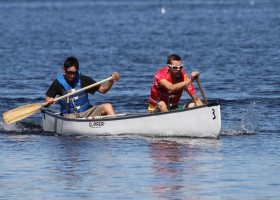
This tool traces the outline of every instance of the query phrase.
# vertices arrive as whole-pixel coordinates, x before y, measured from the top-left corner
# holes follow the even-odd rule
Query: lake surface
[[[160,138],[133,136],[74,136],[70,137],[47,133],[43,131],[39,112],[28,118],[9,126],[0,121],[0,199],[169,199],[280,199],[280,150],[279,146],[280,132],[280,63],[280,2],[271,0],[262,1],[248,0],[223,1],[219,0],[204,1],[162,0],[141,1],[137,0],[80,1],[48,0],[35,1],[30,0],[0,0],[0,7],[0,109],[1,113],[26,104],[43,102],[48,88],[51,83],[61,71],[64,60],[69,56],[75,56],[79,59],[81,72],[99,81],[109,77],[115,70],[121,74],[121,78],[106,95],[96,94],[89,98],[94,105],[111,101],[117,113],[147,112],[147,101],[154,73],[160,68],[165,66],[167,56],[174,53],[182,57],[185,71],[189,74],[193,71],[199,71],[201,83],[208,100],[221,102],[222,126],[220,139]],[[181,104],[189,99],[188,95],[184,94]]]

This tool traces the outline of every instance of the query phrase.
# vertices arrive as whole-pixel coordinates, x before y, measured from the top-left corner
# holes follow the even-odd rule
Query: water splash
[[[0,128],[1,132],[8,133],[39,133],[43,131],[42,126],[42,125],[32,122],[19,122],[8,125],[7,126],[4,122],[0,122]]]
[[[257,108],[257,102],[253,101],[245,108],[238,106],[237,107],[235,111],[237,113],[232,112],[231,114],[235,115],[234,116],[233,120],[226,129],[221,132],[221,135],[231,135],[250,134],[254,134],[259,132],[259,112]]]

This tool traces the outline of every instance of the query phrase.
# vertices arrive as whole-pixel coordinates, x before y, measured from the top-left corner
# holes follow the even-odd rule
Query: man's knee
[[[161,112],[168,111],[166,103],[163,101],[161,101],[157,103],[157,106],[158,108]]]
[[[102,115],[114,115],[115,113],[114,109],[113,108],[112,104],[108,103],[104,103],[106,104],[102,104],[103,112],[102,110]]]
[[[108,103],[104,103],[106,104],[103,104],[103,110],[107,111],[112,109],[112,104]]]

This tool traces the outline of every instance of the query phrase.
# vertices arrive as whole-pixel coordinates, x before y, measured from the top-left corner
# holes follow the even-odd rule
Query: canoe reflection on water
[[[204,156],[203,149],[207,151],[213,150],[215,152],[220,148],[221,144],[220,140],[202,139],[178,138],[169,138],[165,139],[153,139],[150,143],[150,154],[153,163],[152,167],[154,171],[154,175],[156,180],[153,184],[152,189],[154,194],[158,197],[168,196],[171,193],[177,196],[182,196],[187,199],[192,199],[193,196],[199,196],[198,192],[201,190],[198,183],[201,179],[205,178],[207,181],[207,176],[215,176],[215,167],[211,168],[204,168],[197,164],[197,162],[218,164],[218,161],[222,159],[221,155],[217,154],[207,157]]]

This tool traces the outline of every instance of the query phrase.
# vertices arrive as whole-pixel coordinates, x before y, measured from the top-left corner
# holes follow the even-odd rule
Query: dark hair
[[[67,69],[73,66],[76,67],[77,70],[79,70],[79,63],[77,59],[75,57],[71,56],[72,57],[69,57],[65,60],[64,65],[64,69]]]
[[[179,56],[175,54],[172,54],[168,56],[167,60],[167,64],[171,64],[171,62],[172,60],[181,61],[181,60],[180,56]]]

